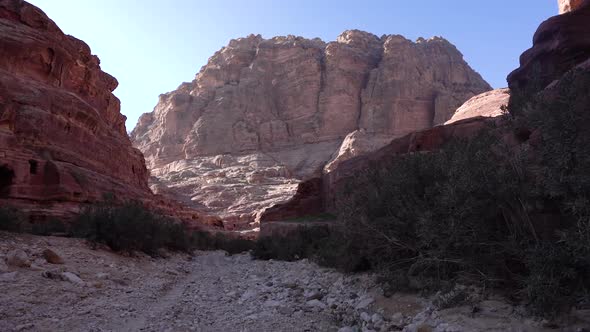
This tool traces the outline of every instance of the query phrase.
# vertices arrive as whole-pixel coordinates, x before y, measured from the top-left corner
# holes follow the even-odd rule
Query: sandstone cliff
[[[169,211],[178,210],[180,215],[189,219],[200,219],[199,215],[179,208],[177,204],[154,196],[148,186],[148,174],[142,153],[133,147],[125,131],[125,118],[120,112],[120,101],[111,93],[118,85],[117,80],[100,69],[100,61],[83,41],[64,34],[40,9],[20,0],[0,0],[0,118],[0,207],[15,206],[28,213],[34,218],[69,217],[78,212],[81,205],[102,200],[105,194],[112,195],[121,200],[131,199],[145,201],[149,204]]]
[[[255,211],[286,199],[293,194],[299,180],[320,174],[325,164],[333,158],[338,162],[355,154],[346,152],[338,156],[338,151],[370,151],[380,147],[396,137],[444,123],[465,100],[492,88],[467,65],[459,51],[447,41],[439,37],[413,42],[398,35],[378,36],[355,30],[344,32],[332,43],[291,36],[268,39],[253,35],[235,40],[211,57],[192,82],[183,84],[175,91],[162,95],[154,111],[143,115],[131,135],[135,145],[144,153],[149,168],[157,179],[153,183],[154,190],[173,193],[176,197],[222,215],[228,220],[251,221]],[[347,149],[361,137],[366,142],[356,149]],[[349,133],[346,146],[339,147]]]

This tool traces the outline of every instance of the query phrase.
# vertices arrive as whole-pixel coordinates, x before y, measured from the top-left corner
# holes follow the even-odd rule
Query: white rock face
[[[293,195],[290,184],[320,174],[326,163],[333,159],[338,161],[366,150],[372,150],[392,138],[443,123],[450,119],[455,110],[468,99],[492,88],[464,61],[460,52],[446,40],[439,37],[413,42],[399,35],[378,36],[357,30],[343,32],[334,42],[326,43],[318,39],[311,40],[293,36],[277,37],[267,40],[254,35],[234,40],[214,55],[191,83],[184,83],[175,91],[162,95],[153,112],[142,115],[131,135],[134,144],[144,153],[148,167],[159,181],[161,192],[168,186],[176,196],[230,220],[251,220],[261,206]],[[364,133],[351,136],[338,157],[339,148],[347,135],[356,131]],[[352,139],[361,136],[364,142],[355,145]],[[217,169],[206,167],[212,158]],[[256,160],[246,165],[247,158]],[[237,167],[242,170],[235,176]]]
[[[559,12],[561,14],[562,14],[575,10],[588,3],[588,0],[558,0]]]
[[[505,114],[501,107],[507,106],[510,97],[510,93],[509,89],[505,88],[503,89],[498,89],[486,92],[471,98],[459,108],[457,110],[450,120],[444,124],[448,124],[469,118],[481,116],[484,117],[495,117]]]

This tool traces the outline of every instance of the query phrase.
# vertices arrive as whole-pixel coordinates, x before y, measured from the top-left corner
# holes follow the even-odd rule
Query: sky
[[[252,33],[268,38],[288,34],[333,41],[343,30],[360,29],[380,36],[384,34],[401,34],[413,41],[419,37],[443,36],[458,47],[469,64],[495,88],[506,87],[506,75],[517,67],[520,54],[532,45],[532,36],[540,23],[558,12],[556,0],[412,0],[323,0],[206,0],[27,0],[43,10],[66,33],[85,41],[100,59],[102,69],[119,79],[119,86],[114,92],[121,100],[121,112],[127,116],[127,130],[132,131],[141,113],[152,112],[160,94],[174,90],[183,82],[191,81],[210,56],[234,38],[244,37]]]

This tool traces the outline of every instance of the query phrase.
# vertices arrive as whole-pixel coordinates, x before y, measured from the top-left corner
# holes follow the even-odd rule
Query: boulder
[[[9,272],[9,268],[4,259],[0,258],[0,274],[4,273]]]
[[[8,253],[8,254],[6,258],[6,264],[9,266],[25,268],[31,266],[31,262],[28,256],[23,250],[19,249],[15,249]]]
[[[64,264],[64,262],[63,258],[54,251],[50,249],[45,249],[42,253],[43,256],[48,263],[53,264]]]
[[[386,145],[392,141],[393,137],[389,135],[378,134],[370,133],[365,130],[356,130],[345,137],[341,144],[336,156],[329,161],[324,168],[324,172],[329,172],[335,169],[342,162],[349,159],[375,151]]]
[[[61,274],[61,279],[77,285],[85,285],[85,282],[79,277],[74,273],[70,272],[64,272],[62,273]]]

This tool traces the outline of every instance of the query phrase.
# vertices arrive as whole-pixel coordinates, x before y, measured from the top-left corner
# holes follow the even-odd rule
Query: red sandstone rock
[[[567,14],[553,17],[542,23],[536,32],[533,39],[533,47],[522,54],[520,58],[520,67],[511,73],[508,77],[509,87],[513,96],[517,98],[529,99],[533,95],[542,90],[554,81],[558,79],[567,71],[588,59],[590,55],[590,5],[585,5],[580,8]]]
[[[271,221],[282,221],[304,216],[311,216],[319,214],[323,212],[322,183],[321,178],[315,178],[299,183],[296,194],[291,199],[284,203],[278,204],[261,211],[260,215],[258,219],[261,223]]]
[[[90,53],[89,47],[81,41],[66,35],[39,9],[23,1],[15,0],[2,0],[0,4],[0,122],[0,197],[5,204],[28,205],[34,214],[45,209],[50,214],[67,214],[76,208],[68,203],[79,203],[101,199],[103,194],[109,192],[126,198],[150,195],[147,183],[148,173],[141,153],[132,147],[125,131],[125,118],[119,111],[119,101],[112,93],[118,82],[111,76],[101,71],[98,58]],[[64,208],[53,208],[53,204],[62,205]]]
[[[191,220],[201,221],[202,217],[198,212],[184,208],[177,203],[154,196],[148,187],[148,174],[142,153],[132,146],[125,129],[125,117],[120,112],[120,102],[111,92],[117,87],[117,80],[100,69],[99,60],[85,43],[71,36],[66,35],[40,9],[20,0],[0,0],[0,119],[0,206],[14,206],[30,214],[33,218],[70,217],[79,212],[81,205],[102,200],[105,194],[113,195],[120,200],[142,200],[149,206]]]

